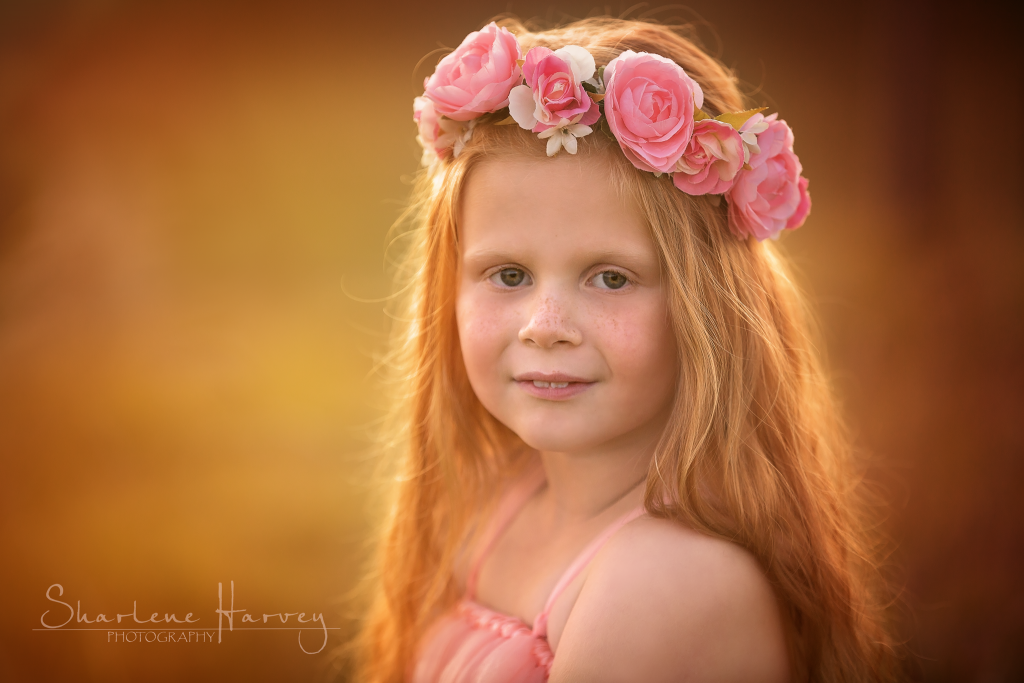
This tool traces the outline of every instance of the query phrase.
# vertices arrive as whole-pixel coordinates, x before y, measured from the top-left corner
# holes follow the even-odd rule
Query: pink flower
[[[591,125],[600,118],[600,110],[583,87],[582,82],[593,77],[595,70],[595,59],[586,49],[573,45],[554,51],[544,47],[534,47],[527,54],[523,67],[526,84],[513,88],[509,96],[509,109],[512,116],[521,127],[538,133],[556,127],[564,127],[571,124]]]
[[[444,158],[454,149],[454,153],[457,158],[465,143],[470,139],[474,122],[465,123],[442,118],[438,116],[433,102],[425,96],[414,98],[414,120],[418,126],[417,140],[424,149],[421,163],[425,166],[430,165],[436,157]]]
[[[433,155],[440,157],[445,156],[449,147],[443,143],[446,141],[437,142],[444,136],[439,124],[439,118],[435,110],[433,102],[427,98],[422,96],[414,99],[414,120],[417,124],[418,128],[417,140],[424,149],[422,163],[427,166],[433,159]]]
[[[703,94],[698,84],[673,62],[658,55],[625,51],[608,64],[604,73],[606,88],[604,108],[608,124],[627,157],[638,169],[657,172],[672,172],[688,145],[694,127],[693,110],[703,105]]]
[[[521,57],[521,51],[517,40],[510,32],[492,22],[481,30],[469,34],[458,48],[440,61],[434,72],[425,82],[425,96],[434,102],[436,113],[457,121],[468,121],[486,113],[497,111],[507,106],[509,91],[521,80],[521,70],[517,62]]]
[[[677,164],[673,176],[673,181],[677,188],[690,195],[721,194],[732,188],[734,178],[743,165],[744,153],[743,141],[738,131],[729,124],[709,119],[695,122],[692,135],[683,155]]]
[[[757,137],[757,151],[751,154],[749,162],[750,169],[740,170],[727,195],[730,229],[739,236],[753,235],[759,240],[777,237],[783,229],[795,229],[802,225],[810,211],[811,205],[807,179],[800,176],[802,169],[799,159],[793,151],[793,133],[785,122],[776,120],[777,114],[763,119],[769,125]]]
[[[788,220],[786,226],[787,229],[795,229],[802,226],[810,212],[811,206],[811,200],[808,190],[809,180],[801,176],[799,179],[798,188],[800,195],[800,201],[795,212]]]

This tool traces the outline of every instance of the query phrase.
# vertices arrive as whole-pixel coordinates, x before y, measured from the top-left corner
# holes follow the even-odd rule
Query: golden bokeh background
[[[371,434],[385,403],[372,369],[388,326],[379,299],[388,292],[384,242],[419,161],[410,103],[430,65],[414,70],[419,59],[440,45],[450,47],[499,11],[553,19],[629,8],[578,2],[225,2],[120,0],[6,2],[0,9],[0,681],[323,681],[338,677],[331,652],[352,626],[344,599],[366,559],[365,540],[379,509],[365,481],[374,462]],[[903,629],[921,676],[930,681],[1024,680],[1024,501],[1024,230],[1021,49],[1014,12],[999,5],[908,3],[695,2],[687,8],[642,5],[629,12],[700,21],[704,43],[742,76],[753,103],[771,105],[793,126],[815,204],[807,225],[783,241],[820,313],[836,382],[876,488],[886,500],[883,528],[896,547],[888,565],[901,592]],[[208,631],[216,626],[217,584],[235,581],[237,607],[256,613],[323,612],[332,635],[323,653],[303,655],[291,630],[231,633],[219,644],[108,643],[105,632],[37,632],[55,582],[88,614],[194,612]]]

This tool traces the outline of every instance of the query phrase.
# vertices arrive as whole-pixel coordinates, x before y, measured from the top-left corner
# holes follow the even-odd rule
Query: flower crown
[[[444,57],[425,81],[425,93],[414,100],[414,119],[418,126],[424,166],[461,153],[481,117],[508,109],[508,114],[495,125],[517,124],[547,141],[547,154],[552,157],[564,148],[570,155],[577,152],[577,139],[590,134],[603,113],[608,127],[627,158],[638,169],[660,175],[669,173],[675,186],[686,194],[724,196],[728,204],[729,228],[737,237],[777,238],[782,230],[800,227],[811,209],[808,182],[793,148],[793,131],[775,114],[765,117],[761,108],[711,117],[701,110],[704,96],[700,87],[679,65],[659,55],[625,50],[605,67],[597,68],[594,57],[583,47],[571,45],[553,51],[537,45],[524,56],[515,35],[493,23],[468,35],[456,50]]]

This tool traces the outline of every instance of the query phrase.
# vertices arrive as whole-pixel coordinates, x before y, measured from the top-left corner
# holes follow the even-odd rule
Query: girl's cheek
[[[486,375],[499,376],[499,367],[495,364],[502,352],[516,336],[514,314],[504,302],[488,297],[486,301],[478,297],[465,297],[459,303],[458,312],[460,339],[464,359],[472,381],[487,381]]]
[[[660,380],[674,362],[674,343],[665,313],[664,305],[659,298],[651,301],[638,302],[596,315],[594,319],[594,330],[600,336],[605,355],[615,374],[619,375],[621,379],[643,383]]]
[[[602,346],[619,356],[635,356],[648,350],[660,333],[652,321],[653,317],[649,313],[646,305],[617,306],[613,309],[596,312],[592,319],[593,329],[601,339]]]

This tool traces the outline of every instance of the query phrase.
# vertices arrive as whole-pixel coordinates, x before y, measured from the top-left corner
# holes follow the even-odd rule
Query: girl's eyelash
[[[595,276],[605,273],[613,273],[622,276],[630,282],[634,281],[632,277],[627,273],[619,269],[613,268],[605,268],[595,273]]]

